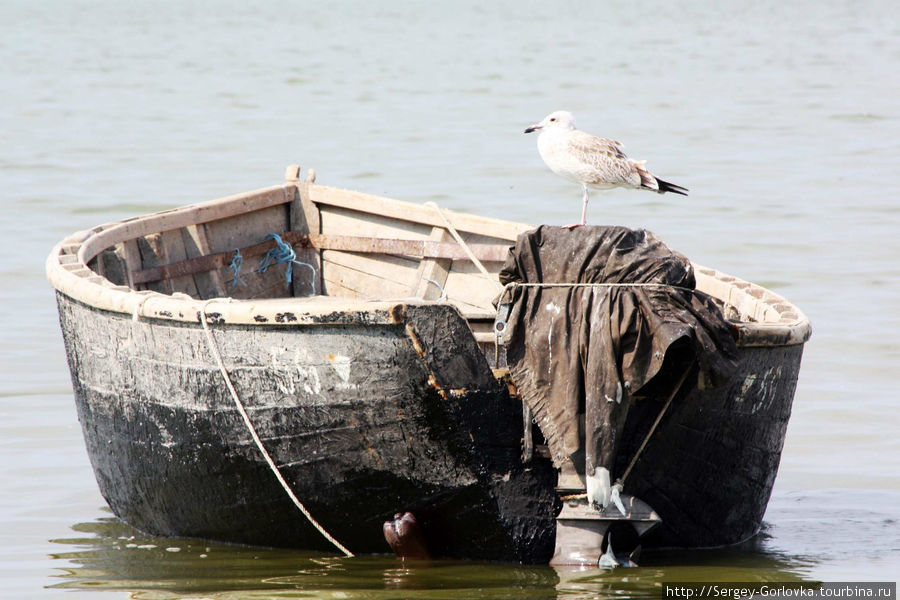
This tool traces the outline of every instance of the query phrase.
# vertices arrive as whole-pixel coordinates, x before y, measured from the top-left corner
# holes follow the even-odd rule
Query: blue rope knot
[[[264,273],[271,265],[281,263],[287,263],[286,270],[286,279],[289,284],[292,280],[292,266],[296,258],[296,254],[291,245],[283,241],[281,237],[274,233],[270,233],[264,238],[267,240],[275,240],[276,246],[268,251],[266,253],[261,260],[256,272],[260,273]]]
[[[228,268],[232,271],[233,275],[231,282],[232,287],[236,287],[238,283],[246,287],[247,283],[240,277],[240,271],[242,267],[243,259],[240,249],[236,249],[232,260]]]
[[[263,273],[273,264],[286,263],[286,269],[285,273],[287,282],[291,284],[292,278],[293,263],[309,268],[312,272],[312,294],[315,295],[316,291],[316,269],[314,266],[304,262],[296,260],[296,254],[291,245],[283,241],[281,237],[274,233],[270,233],[264,238],[267,240],[275,240],[276,246],[268,251],[261,260],[256,272]]]

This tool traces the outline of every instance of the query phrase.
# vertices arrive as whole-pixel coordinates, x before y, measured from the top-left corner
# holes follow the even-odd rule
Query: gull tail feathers
[[[630,160],[630,161],[641,180],[640,187],[644,189],[661,193],[669,192],[687,196],[688,189],[683,187],[663,180],[650,173],[645,166],[646,160],[637,160]]]
[[[656,181],[659,193],[669,192],[673,193],[687,196],[688,189],[684,187],[656,178]]]

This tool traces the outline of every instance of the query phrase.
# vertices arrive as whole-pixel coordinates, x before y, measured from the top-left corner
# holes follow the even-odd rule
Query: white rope
[[[511,282],[504,286],[496,300],[495,313],[494,338],[495,364],[499,364],[500,355],[501,337],[507,333],[507,322],[500,320],[500,314],[503,309],[503,300],[509,291],[517,287],[562,288],[585,287],[596,288],[600,287],[607,288],[649,288],[676,289],[693,293],[696,290],[670,284],[646,282],[642,283],[544,283],[535,282],[531,283]]]
[[[138,322],[143,313],[144,304],[152,297],[152,293],[148,292],[138,301],[134,307],[132,315],[132,322]]]
[[[207,338],[210,350],[214,357],[236,406],[254,441],[274,474],[292,501],[314,527],[330,542],[348,557],[355,555],[332,536],[319,524],[295,495],[283,477],[278,468],[265,448],[254,427],[234,387],[223,361],[208,323],[207,319],[206,308],[209,303],[216,300],[207,300],[200,307],[200,321]]]
[[[648,282],[644,283],[537,283],[539,282],[532,283],[510,282],[504,286],[502,291],[497,301],[498,312],[503,299],[510,290],[516,287],[541,287],[552,288],[575,287],[593,287],[616,288],[638,288],[651,287],[667,289],[675,289],[694,293],[695,290],[688,288],[669,284]]]
[[[498,281],[496,281],[496,276],[490,273],[476,256],[446,216],[440,207],[435,202],[426,202],[424,206],[433,207],[443,221],[446,228],[451,234],[477,268],[499,288],[501,287]]]

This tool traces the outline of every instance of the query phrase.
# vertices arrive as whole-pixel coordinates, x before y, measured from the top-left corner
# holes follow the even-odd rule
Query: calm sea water
[[[657,597],[661,581],[700,579],[895,580],[900,569],[900,385],[900,196],[897,185],[900,144],[900,12],[895,2],[605,2],[601,3],[475,2],[78,2],[7,0],[0,3],[0,282],[0,584],[5,598],[69,597],[196,598],[519,598],[620,596]],[[641,568],[608,573],[452,562],[405,566],[389,557],[339,558],[144,536],[113,518],[98,493],[81,440],[51,290],[43,277],[43,260],[54,243],[69,232],[123,217],[278,183],[290,162],[315,167],[321,183],[527,222],[568,224],[580,214],[580,191],[547,171],[524,128],[557,108],[574,112],[582,129],[624,141],[631,156],[646,159],[658,175],[692,189],[688,198],[622,191],[593,197],[589,222],[647,227],[694,260],[777,290],[801,307],[813,322],[776,489],[762,534],[745,548],[647,556]]]

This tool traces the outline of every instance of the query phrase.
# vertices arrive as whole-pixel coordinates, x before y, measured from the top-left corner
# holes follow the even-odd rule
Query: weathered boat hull
[[[496,281],[471,264],[478,254],[487,273],[499,273],[510,243],[529,226],[320,186],[291,166],[283,185],[107,224],[66,237],[47,259],[47,275],[55,288],[79,417],[100,490],[117,516],[147,533],[253,544],[327,550],[335,548],[302,516],[271,470],[238,409],[240,402],[287,485],[325,529],[353,552],[388,552],[381,525],[398,511],[413,511],[437,556],[546,563],[554,552],[557,473],[541,450],[540,433],[532,427],[537,449],[530,461],[521,457],[534,447],[523,431],[521,403],[491,369],[503,367],[492,330]],[[664,520],[645,545],[710,546],[739,542],[757,531],[776,475],[809,322],[801,312],[776,293],[695,264],[697,289],[717,299],[739,333],[740,366],[730,385],[702,393],[691,385],[673,402],[630,473],[624,491],[647,502]],[[613,477],[622,473],[661,410],[667,382],[660,379],[657,393],[633,402]],[[272,232],[283,236],[304,266],[293,270],[240,268],[239,256],[256,262],[273,250]],[[464,250],[451,241],[450,229],[468,244]],[[237,404],[226,386],[226,372],[240,400]],[[667,377],[676,378],[685,366],[673,365]],[[215,359],[213,347],[223,354],[224,373]],[[209,323],[214,343],[208,341],[202,323]]]
[[[386,552],[381,524],[400,509],[416,513],[438,555],[545,563],[553,552],[556,477],[548,460],[521,465],[521,406],[494,380],[464,321],[450,305],[397,306],[390,312],[338,312],[304,324],[264,327],[214,326],[213,334],[233,382],[261,439],[290,487],[324,528],[354,552]],[[260,454],[230,397],[201,327],[100,311],[59,294],[58,301],[79,416],[100,490],[116,515],[139,529],[154,534],[214,539],[248,544],[334,550],[293,505]]]
[[[711,547],[739,543],[754,535],[759,530],[777,473],[796,386],[803,345],[792,345],[775,347],[740,345],[738,368],[730,382],[723,387],[702,391],[691,385],[672,403],[627,479],[625,491],[652,505],[663,521],[642,542],[647,546]],[[639,400],[632,408],[623,437],[625,444],[617,459],[617,474],[621,474],[664,404],[661,398]]]

